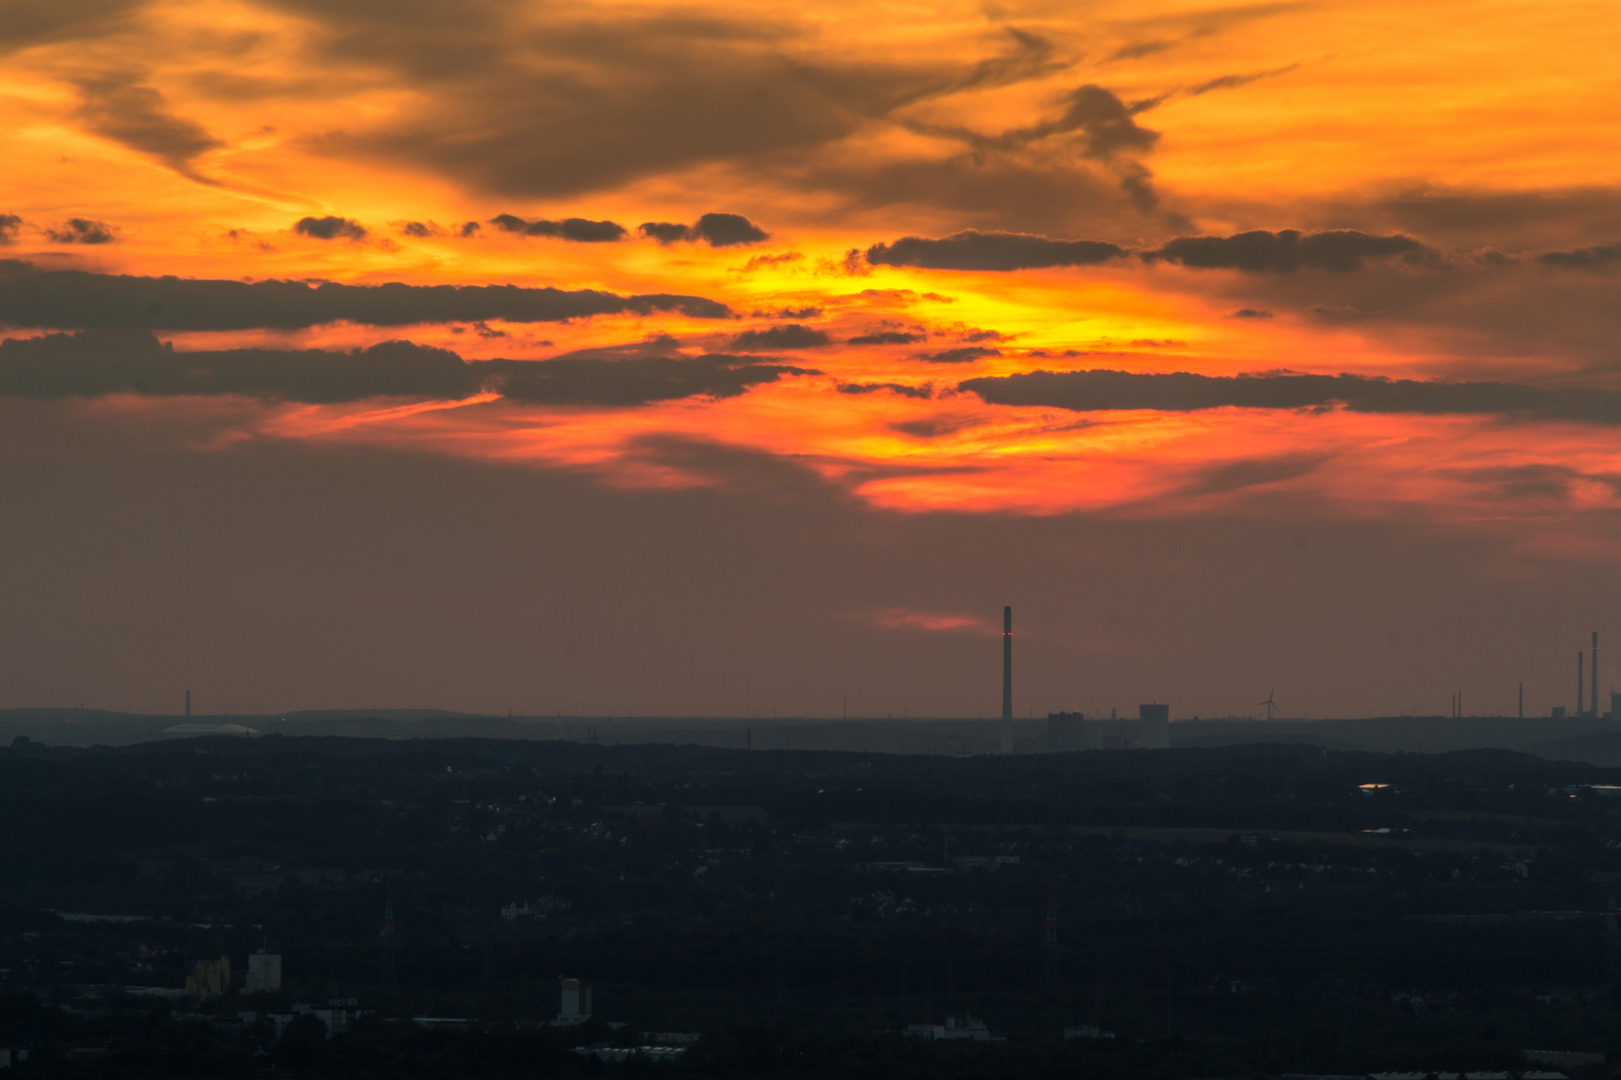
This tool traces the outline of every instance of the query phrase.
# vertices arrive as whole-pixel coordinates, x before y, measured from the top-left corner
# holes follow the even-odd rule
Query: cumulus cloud
[[[914,355],[912,359],[921,360],[933,363],[965,363],[992,356],[1002,356],[1000,349],[978,346],[968,346],[931,353]]]
[[[532,403],[630,406],[690,396],[732,397],[756,385],[812,370],[760,362],[758,357],[716,354],[697,357],[656,354],[659,348],[575,353],[543,361],[500,360],[468,361],[448,350],[397,340],[354,351],[245,349],[177,352],[144,330],[95,330],[0,342],[0,394],[40,399],[135,394],[154,396],[242,396],[266,400],[329,404],[383,396],[454,399],[492,390],[510,399]]]
[[[121,71],[78,81],[81,103],[76,116],[94,133],[157,159],[181,175],[203,183],[219,183],[197,173],[193,160],[205,152],[225,145],[196,122],[173,115],[164,96],[155,88],[141,83],[141,76]]]
[[[701,216],[693,228],[695,235],[714,247],[739,246],[761,242],[769,238],[770,234],[744,216],[730,213],[708,213]]]
[[[740,333],[733,338],[732,346],[739,349],[780,350],[817,347],[828,345],[831,341],[827,333],[799,324],[787,324],[759,330],[750,330]]]
[[[1268,310],[1253,308],[1242,308],[1229,314],[1226,318],[1251,320],[1256,319],[1269,319],[1274,317],[1274,313]]]
[[[1560,420],[1621,425],[1621,391],[1585,389],[1551,389],[1495,382],[1427,382],[1385,379],[1345,374],[1331,376],[1286,373],[1232,376],[1207,376],[1188,373],[1145,374],[1099,369],[1069,372],[1038,372],[964,380],[957,389],[975,393],[990,404],[1057,407],[1079,411],[1136,410],[1190,411],[1226,407],[1274,409],[1324,408],[1341,405],[1353,411],[1379,413],[1503,415],[1529,419]]]
[[[638,231],[643,235],[665,245],[684,241],[708,243],[712,247],[741,246],[761,242],[771,235],[744,216],[730,213],[705,213],[692,225],[663,222],[648,222],[640,225]],[[798,256],[770,257],[770,262]]]
[[[500,214],[489,222],[504,232],[525,236],[537,236],[557,238],[575,242],[589,243],[615,242],[623,239],[628,232],[624,227],[612,221],[595,221],[574,217],[558,221],[542,220],[529,221],[511,214]]]
[[[925,340],[927,335],[923,333],[900,331],[880,331],[848,338],[848,343],[854,345],[895,345],[914,344]]]
[[[1380,236],[1353,230],[1336,230],[1305,234],[1297,230],[1268,231],[1256,230],[1225,237],[1209,236],[1178,237],[1156,250],[1144,252],[1140,256],[1145,262],[1166,261],[1196,268],[1226,268],[1257,272],[1291,272],[1310,270],[1345,272],[1361,269],[1367,259],[1400,255],[1415,263],[1434,256],[1433,250],[1414,238],[1399,234]]]
[[[905,237],[891,244],[879,243],[868,248],[864,256],[869,264],[953,270],[1003,271],[1064,266],[1094,265],[1126,254],[1125,249],[1111,243],[1087,240],[1061,240],[1038,235],[968,230],[940,239]]]
[[[373,326],[398,326],[442,322],[504,321],[514,323],[557,322],[608,314],[644,315],[667,310],[700,319],[726,319],[732,312],[723,304],[700,297],[673,294],[621,295],[594,290],[570,291],[502,285],[466,286],[421,286],[398,283],[367,285],[268,280],[254,282],[99,274],[76,270],[49,270],[15,259],[0,261],[0,324],[58,329],[147,328],[179,331],[302,328],[344,321]]]
[[[5,246],[15,243],[24,220],[18,215],[8,213],[0,214],[0,246]]]
[[[692,238],[690,227],[684,224],[664,222],[645,222],[638,227],[638,231],[644,236],[663,244],[671,244]]]
[[[1583,269],[1598,269],[1614,263],[1621,263],[1621,242],[1581,248],[1569,251],[1553,251],[1544,253],[1538,256],[1538,262],[1545,265]]]
[[[83,218],[71,218],[63,225],[46,229],[46,235],[53,243],[66,244],[101,245],[115,242],[118,238],[116,227],[100,221]]]
[[[364,239],[367,234],[366,228],[356,221],[338,216],[326,216],[321,218],[304,217],[293,225],[293,231],[299,235],[322,240],[345,239],[356,241]]]

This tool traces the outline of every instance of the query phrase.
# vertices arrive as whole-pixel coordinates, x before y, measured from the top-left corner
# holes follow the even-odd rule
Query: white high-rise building
[[[560,1024],[577,1024],[589,1019],[592,1011],[591,989],[590,984],[577,979],[568,978],[561,980],[561,1007],[556,1021]]]
[[[269,954],[262,951],[249,955],[245,991],[251,993],[256,992],[280,990],[282,985],[281,962],[281,954]]]

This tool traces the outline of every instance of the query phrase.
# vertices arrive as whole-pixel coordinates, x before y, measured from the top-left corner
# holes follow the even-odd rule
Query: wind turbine
[[[1257,704],[1266,706],[1267,710],[1267,718],[1269,722],[1273,719],[1273,714],[1277,708],[1274,701],[1275,693],[1275,688],[1269,692],[1268,698]]]

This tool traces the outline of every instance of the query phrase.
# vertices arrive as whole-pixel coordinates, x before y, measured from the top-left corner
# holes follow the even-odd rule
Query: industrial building
[[[1138,719],[1088,719],[1080,712],[1049,713],[1046,740],[1047,752],[1063,752],[1080,750],[1129,749],[1170,749],[1169,705],[1161,704],[1144,704],[1139,706]]]

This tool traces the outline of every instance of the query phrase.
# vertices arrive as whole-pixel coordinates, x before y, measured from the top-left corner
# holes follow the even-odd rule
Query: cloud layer
[[[1081,411],[1142,410],[1188,411],[1230,407],[1277,409],[1344,407],[1357,412],[1378,413],[1507,415],[1526,419],[1559,420],[1621,425],[1621,391],[1588,389],[1551,389],[1497,382],[1426,382],[1347,375],[1268,374],[1231,376],[1209,376],[1187,373],[1145,374],[1099,369],[1069,372],[1038,372],[964,380],[957,386],[995,405],[1048,406]]]
[[[1170,262],[1198,269],[1239,269],[1254,272],[1294,272],[1304,270],[1350,271],[1362,268],[1369,259],[1401,255],[1410,263],[1434,262],[1436,253],[1424,243],[1405,235],[1373,235],[1354,230],[1334,230],[1311,233],[1288,229],[1279,231],[1256,230],[1228,236],[1190,236],[1174,238],[1158,248],[1138,253],[1143,262]],[[870,265],[970,271],[1000,271],[1096,265],[1132,254],[1127,248],[1107,241],[1062,239],[1032,234],[968,230],[939,239],[912,237],[870,246],[863,255]],[[1543,261],[1586,266],[1609,257],[1602,248],[1543,257]]]
[[[595,290],[570,291],[507,285],[423,286],[401,284],[363,285],[268,280],[255,282],[100,274],[75,270],[46,270],[21,260],[0,260],[0,325],[57,329],[144,328],[179,331],[304,328],[344,321],[371,326],[401,326],[434,322],[506,321],[523,323],[564,321],[598,315],[673,312],[699,319],[725,319],[732,313],[726,305],[700,297],[666,294],[622,296]]]
[[[1140,256],[1147,262],[1164,261],[1203,269],[1238,269],[1253,272],[1294,272],[1303,270],[1350,271],[1361,269],[1367,259],[1402,255],[1412,262],[1434,253],[1417,239],[1403,235],[1377,236],[1354,230],[1335,230],[1306,234],[1292,229],[1275,232],[1256,230],[1225,237],[1211,236],[1180,237]]]
[[[379,397],[458,399],[489,390],[527,403],[629,406],[692,396],[734,397],[753,386],[811,370],[762,362],[758,357],[717,354],[688,357],[639,348],[624,354],[596,349],[540,361],[467,361],[447,350],[397,340],[354,351],[247,349],[176,352],[145,330],[93,330],[0,341],[0,395],[42,399],[133,394],[156,396],[236,396],[316,404],[333,404]]]
[[[544,219],[531,221],[505,212],[493,218],[489,222],[504,232],[530,237],[548,237],[583,243],[608,243],[620,241],[627,235],[627,229],[611,220],[596,221],[575,217],[556,221]]]
[[[868,264],[968,271],[1004,271],[1065,266],[1093,265],[1126,255],[1126,250],[1112,243],[1089,240],[1060,240],[1037,235],[967,230],[941,239],[905,237],[892,243],[874,244],[865,251]]]

